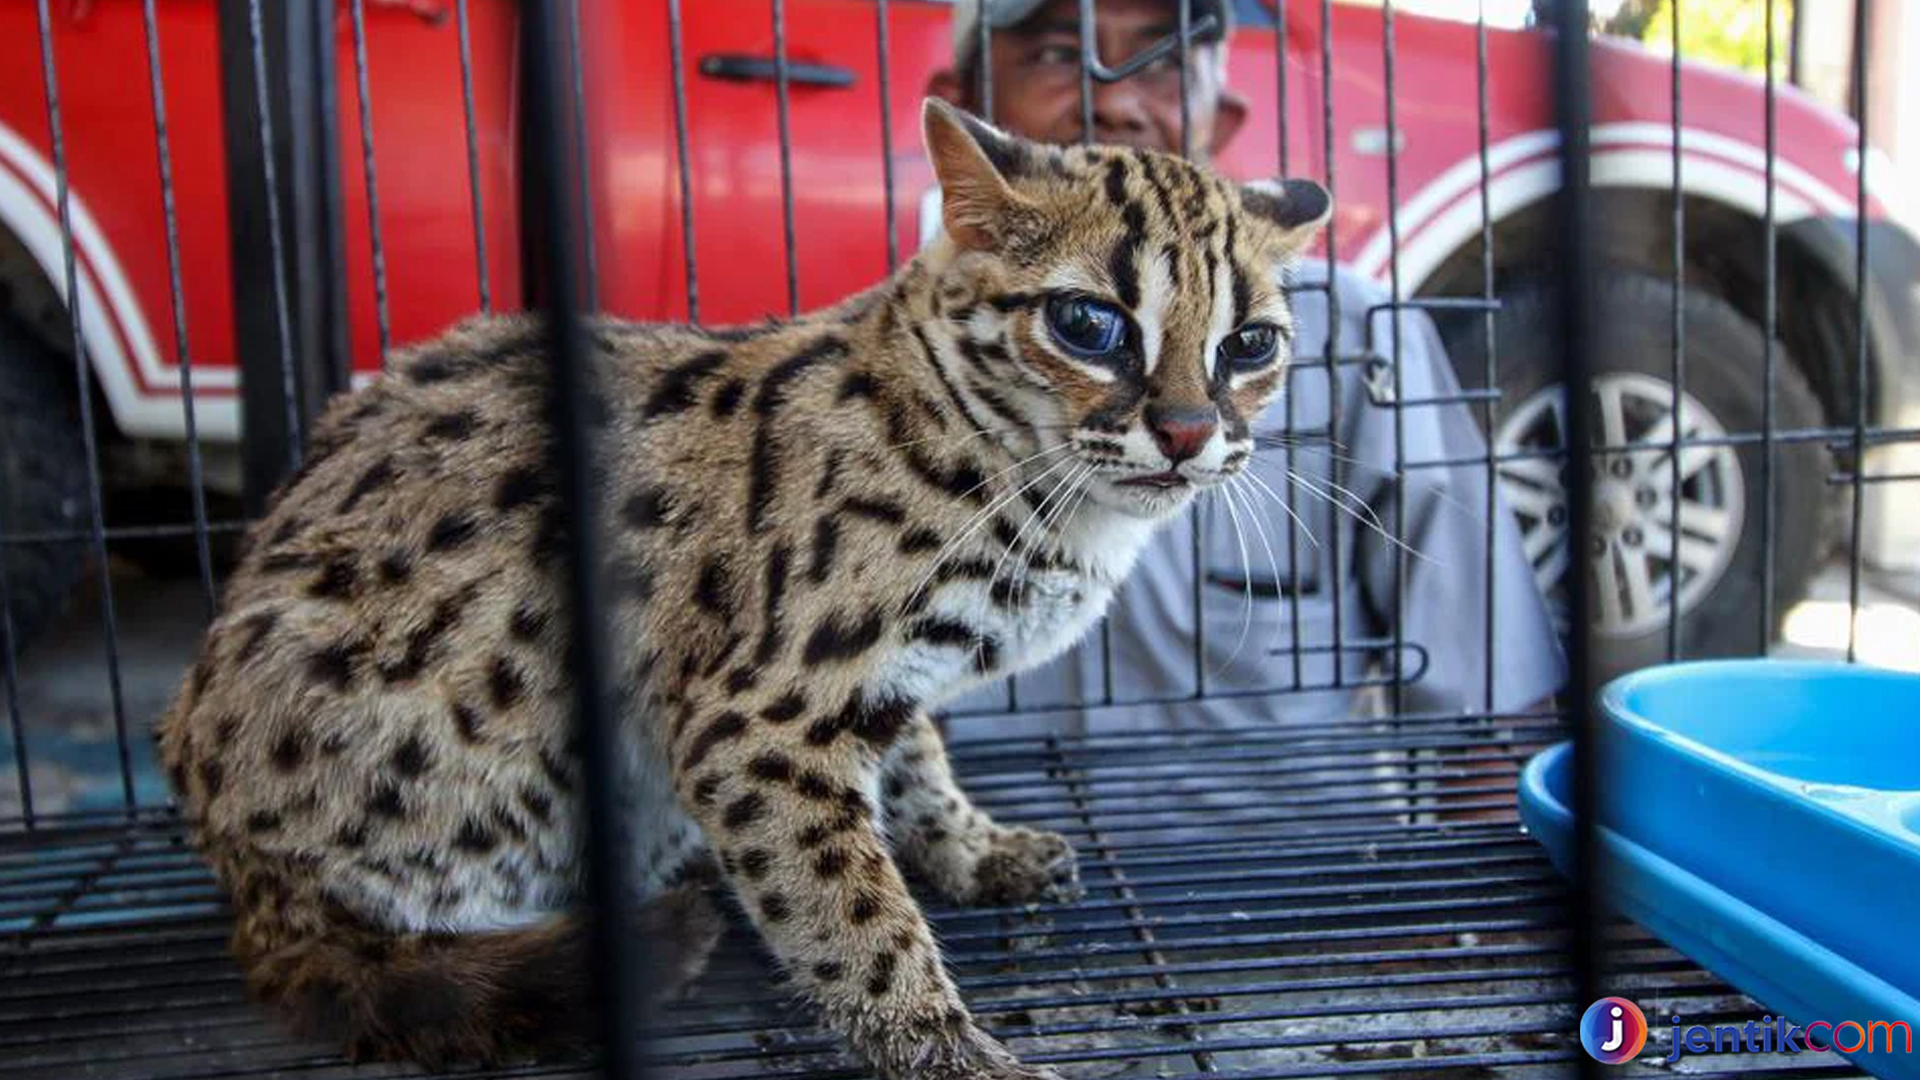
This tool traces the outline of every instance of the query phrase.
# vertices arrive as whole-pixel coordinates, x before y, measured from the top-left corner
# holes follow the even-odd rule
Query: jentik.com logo
[[[1680,1016],[1672,1018],[1671,1042],[1663,1058],[1670,1064],[1689,1054],[1740,1053],[1776,1053],[1793,1054],[1835,1051],[1851,1056],[1861,1053],[1913,1053],[1913,1038],[1909,1024],[1902,1021],[1817,1021],[1796,1025],[1783,1018],[1768,1016],[1741,1026],[1684,1026]],[[1594,1002],[1582,1016],[1579,1035],[1586,1051],[1596,1060],[1609,1064],[1621,1064],[1634,1059],[1646,1045],[1650,1034],[1643,1012],[1632,1002],[1620,997],[1606,997]]]
[[[1580,1027],[1581,1042],[1589,1055],[1604,1063],[1618,1064],[1631,1060],[1640,1053],[1648,1038],[1648,1025],[1640,1009],[1632,1002],[1620,997],[1607,997],[1595,1001],[1583,1016]]]

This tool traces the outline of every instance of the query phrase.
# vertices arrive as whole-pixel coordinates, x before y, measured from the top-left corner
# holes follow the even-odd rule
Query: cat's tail
[[[278,1009],[297,1035],[339,1044],[351,1059],[410,1060],[432,1069],[465,1062],[491,1063],[577,1051],[593,1045],[597,1012],[589,985],[590,935],[581,917],[566,914],[527,928],[462,934],[390,934],[353,923],[333,922],[323,932],[264,950],[245,945],[262,939],[243,915],[235,943],[251,994]],[[639,911],[637,932],[646,936],[654,991],[661,997],[677,993],[701,973],[723,927],[723,917],[704,889],[686,884],[644,904]]]

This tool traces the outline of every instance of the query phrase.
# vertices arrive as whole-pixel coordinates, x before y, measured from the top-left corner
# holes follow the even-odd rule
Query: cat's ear
[[[1241,186],[1241,203],[1244,210],[1277,227],[1280,231],[1279,245],[1284,255],[1291,256],[1309,247],[1331,218],[1331,197],[1325,188],[1313,181],[1302,179],[1254,181]]]
[[[1007,225],[1010,213],[1025,202],[1010,186],[1007,178],[1021,175],[1029,167],[1032,151],[1028,144],[937,98],[928,98],[923,108],[923,139],[941,189],[943,221],[947,234],[963,248],[986,249],[995,247]]]

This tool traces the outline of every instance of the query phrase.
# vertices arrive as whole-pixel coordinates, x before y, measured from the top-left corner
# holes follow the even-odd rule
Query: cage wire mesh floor
[[[1342,1073],[1469,1077],[1570,1075],[1576,1058],[1563,884],[1516,822],[1515,771],[1532,749],[1558,736],[1556,721],[1450,719],[1232,733],[1007,740],[956,747],[956,758],[978,802],[1004,820],[1061,829],[1078,844],[1088,894],[1075,904],[1030,909],[939,910],[934,918],[950,964],[979,1018],[1031,1061],[1055,1064],[1072,1077],[1297,1077]],[[76,821],[0,838],[0,1074],[20,1078],[358,1077],[414,1074],[411,1068],[348,1065],[326,1047],[288,1042],[242,994],[218,893],[172,817],[156,814],[132,821]],[[649,1043],[661,1076],[864,1076],[781,987],[742,923],[712,967]],[[1744,1023],[1765,1011],[1641,932],[1620,926],[1609,986],[1641,1003],[1657,1032],[1675,1012],[1696,1023]],[[1702,1057],[1652,1069],[1693,1074],[1852,1075],[1843,1062],[1828,1056]],[[582,1075],[585,1062],[503,1069],[497,1075]]]

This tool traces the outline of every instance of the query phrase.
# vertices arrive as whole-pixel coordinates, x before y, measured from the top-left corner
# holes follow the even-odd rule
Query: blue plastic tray
[[[1836,664],[1769,661],[1685,663],[1636,673],[1610,684],[1601,694],[1604,773],[1599,809],[1605,894],[1609,903],[1738,988],[1796,1022],[1901,1021],[1920,1029],[1920,677]],[[1569,870],[1574,846],[1571,815],[1572,758],[1570,743],[1540,753],[1522,772],[1520,817],[1563,873]],[[1855,1063],[1880,1077],[1920,1080],[1920,1052],[1906,1053],[1851,1054]],[[1665,1054],[1669,1017],[1649,1015],[1650,1044]]]

